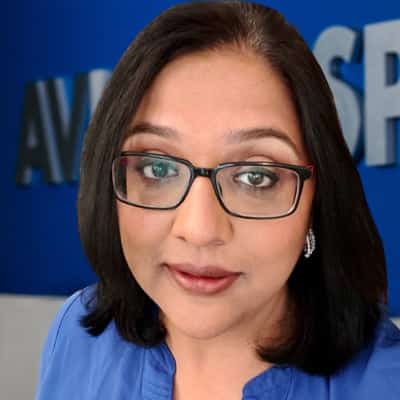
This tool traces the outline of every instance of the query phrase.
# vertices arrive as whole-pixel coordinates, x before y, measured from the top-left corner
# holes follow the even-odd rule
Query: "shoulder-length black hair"
[[[99,103],[86,135],[81,163],[80,189],[78,202],[80,234],[86,254],[99,279],[91,307],[80,323],[93,335],[100,335],[113,319],[119,332],[126,340],[145,346],[156,345],[165,339],[166,330],[154,311],[156,306],[140,287],[130,272],[122,251],[111,179],[111,164],[114,157],[119,153],[126,130],[146,91],[164,66],[181,55],[208,50],[217,50],[226,46],[249,50],[263,57],[275,68],[290,89],[297,111],[307,151],[317,170],[316,190],[312,212],[314,229],[317,240],[317,249],[309,259],[300,257],[288,282],[289,292],[296,306],[292,327],[287,337],[279,343],[257,347],[257,354],[263,360],[277,364],[290,364],[309,373],[326,375],[334,373],[370,341],[387,302],[387,280],[383,246],[367,205],[357,169],[343,137],[332,94],[317,61],[300,35],[277,11],[259,4],[239,1],[200,1],[176,5],[162,13],[140,33],[128,48],[116,67]]]

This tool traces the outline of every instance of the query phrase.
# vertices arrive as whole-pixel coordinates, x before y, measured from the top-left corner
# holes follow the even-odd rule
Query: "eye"
[[[159,179],[163,179],[172,177],[178,175],[178,169],[175,163],[167,161],[161,160],[155,160],[143,159],[135,168],[142,173],[146,178],[158,180]]]
[[[251,169],[244,171],[235,174],[233,178],[235,182],[246,185],[256,188],[267,189],[273,187],[279,179],[279,177],[276,173],[269,169],[265,168],[258,168],[256,169]]]

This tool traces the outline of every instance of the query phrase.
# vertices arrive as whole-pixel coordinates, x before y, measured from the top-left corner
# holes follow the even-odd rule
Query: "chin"
[[[175,315],[169,319],[167,315],[166,325],[168,331],[175,331],[188,337],[198,340],[208,340],[219,336],[225,333],[234,327],[238,321],[233,319],[235,318],[229,319],[226,314],[223,316],[210,316],[212,315],[202,316],[197,313],[197,317],[189,316]]]
[[[178,328],[185,336],[193,339],[202,341],[211,340],[221,335],[226,332],[229,328],[227,329],[217,329],[210,327],[204,327],[203,325],[202,329],[194,329],[191,327],[178,327]]]

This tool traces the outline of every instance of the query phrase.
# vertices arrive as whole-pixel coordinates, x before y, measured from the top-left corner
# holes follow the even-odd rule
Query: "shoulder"
[[[378,324],[372,338],[366,346],[359,352],[343,367],[337,372],[330,376],[312,375],[300,370],[296,370],[292,387],[293,395],[287,399],[308,398],[339,400],[374,400],[382,398],[386,400],[400,400],[400,329],[387,317],[383,317]]]
[[[368,359],[365,365],[366,369],[377,376],[385,377],[385,382],[393,381],[390,383],[396,384],[399,396],[400,394],[400,380],[398,379],[400,376],[400,329],[388,318],[384,318],[378,326],[376,334],[368,353]]]
[[[364,348],[343,370],[338,373],[334,380],[348,388],[352,393],[352,399],[376,399],[383,396],[386,400],[391,400],[400,399],[400,329],[386,316],[382,318],[377,327],[373,338],[369,345]]]
[[[83,338],[84,331],[80,324],[80,320],[86,313],[85,299],[87,299],[95,294],[95,286],[93,285],[77,291],[67,298],[61,306],[54,318],[51,324],[45,341],[42,350],[40,370],[41,379],[44,376],[58,344],[66,337],[74,337],[80,334]]]
[[[61,337],[67,335],[69,336],[79,334],[82,329],[80,325],[80,319],[88,312],[87,305],[94,297],[96,293],[96,286],[93,285],[77,291],[67,298],[58,311],[50,327],[47,339],[45,344],[51,354],[52,353],[57,342]]]
[[[126,390],[123,380],[125,375],[120,371],[130,371],[130,377],[131,381],[140,376],[144,358],[144,348],[124,340],[119,334],[113,321],[111,321],[105,330],[99,336],[91,336],[79,322],[89,311],[88,304],[95,300],[97,286],[93,285],[80,290],[71,295],[61,306],[52,323],[43,347],[42,351],[37,392],[37,399],[63,399],[75,398],[76,394],[80,393],[81,398],[86,398],[83,393],[101,389],[104,395],[110,391],[108,398],[113,398],[112,391],[115,384],[122,390]],[[102,382],[109,382],[106,386],[99,384]],[[57,390],[57,396],[53,393]]]
[[[360,354],[356,361],[364,367],[364,373],[384,370],[387,372],[390,370],[394,370],[400,375],[400,329],[387,317],[383,317],[377,327],[372,341]],[[399,389],[400,387],[400,380],[399,382]]]

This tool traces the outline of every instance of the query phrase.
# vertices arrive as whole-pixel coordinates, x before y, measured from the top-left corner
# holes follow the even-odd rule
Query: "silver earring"
[[[304,248],[304,256],[305,258],[309,258],[311,256],[314,251],[316,247],[316,242],[315,235],[312,228],[309,228],[309,229],[306,236],[306,240]]]

